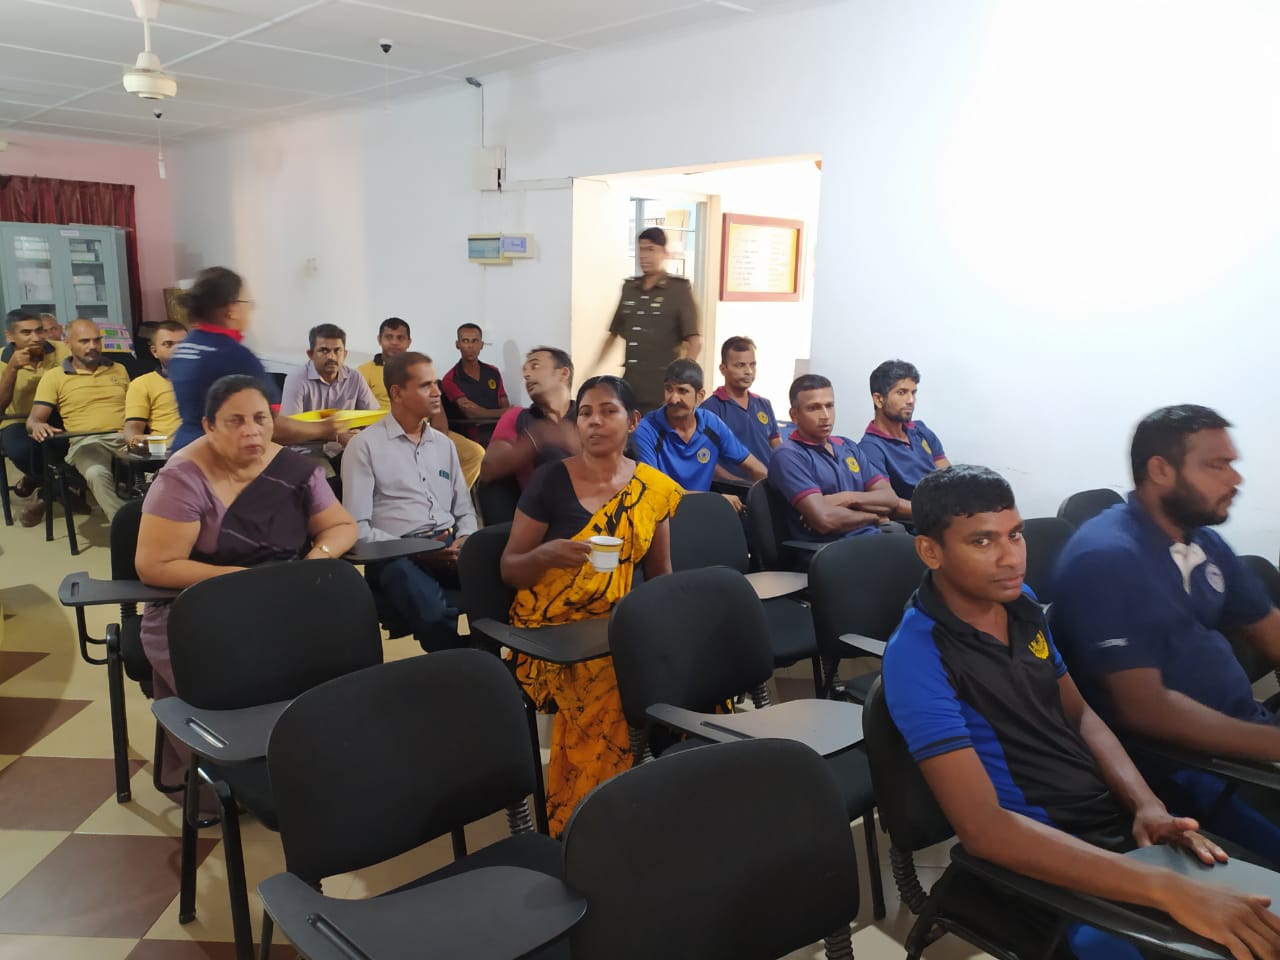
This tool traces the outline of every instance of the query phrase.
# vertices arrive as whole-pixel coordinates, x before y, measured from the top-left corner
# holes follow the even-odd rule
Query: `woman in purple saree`
[[[207,398],[203,425],[206,434],[174,454],[157,476],[144,501],[135,564],[140,579],[153,586],[180,589],[209,578],[269,562],[341,556],[356,542],[356,525],[330,489],[315,461],[272,443],[272,411],[260,384],[249,376],[227,376],[213,383]],[[167,633],[169,603],[148,604],[142,620],[141,641],[153,670],[154,695],[157,699],[175,694]],[[162,782],[180,783],[187,758],[169,740],[162,759]]]

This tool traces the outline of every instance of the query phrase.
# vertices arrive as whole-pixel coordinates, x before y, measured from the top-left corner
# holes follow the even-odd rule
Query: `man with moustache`
[[[704,397],[702,370],[697,363],[688,359],[679,359],[668,365],[664,377],[664,406],[645,415],[632,435],[636,459],[659,470],[678,483],[687,491],[709,491],[718,463],[738,465],[752,481],[761,480],[767,476],[766,468],[734,435],[720,417],[698,406]],[[739,513],[743,508],[741,499],[731,494],[723,495]]]
[[[28,434],[25,425],[39,380],[47,373],[59,367],[69,353],[63,342],[51,343],[46,341],[41,319],[33,313],[19,309],[7,313],[5,325],[6,344],[0,355],[0,411],[4,412],[5,422],[0,424],[0,443],[6,456],[22,474],[13,491],[21,498],[31,497],[41,484],[42,464],[38,447]],[[44,516],[44,500],[36,499],[20,510],[19,521],[23,526],[33,526]]]
[[[412,634],[428,653],[458,646],[457,612],[448,607],[442,584],[457,586],[456,562],[466,538],[477,529],[477,517],[461,472],[457,451],[447,436],[431,426],[430,419],[441,410],[442,390],[431,359],[419,352],[402,352],[385,363],[383,370],[391,405],[389,415],[358,434],[350,441],[342,461],[343,504],[357,522],[359,542],[366,543],[408,537],[431,538],[446,545],[435,552],[366,565],[366,578],[378,602],[380,615]]]
[[[118,432],[122,430],[125,418],[125,403],[129,377],[123,366],[105,358],[102,353],[103,334],[92,320],[77,318],[67,328],[64,334],[71,354],[60,366],[40,378],[26,425],[27,434],[37,443],[45,443],[64,430],[73,433],[92,433],[101,435],[76,437],[68,445],[65,460],[83,476],[88,487],[110,521],[125,502],[117,493],[112,468],[114,450],[121,442]],[[64,424],[62,430],[50,424],[50,418],[56,410]]]
[[[1141,420],[1130,446],[1135,489],[1126,500],[1085,523],[1066,545],[1054,569],[1053,625],[1065,658],[1088,700],[1115,729],[1203,754],[1263,761],[1280,761],[1280,730],[1272,713],[1254,699],[1250,683],[1225,634],[1237,635],[1269,663],[1280,666],[1280,615],[1265,590],[1212,527],[1224,523],[1242,478],[1233,465],[1238,455],[1224,418],[1206,407],[1190,404],[1161,408]],[[1201,820],[1204,827],[1280,862],[1280,804],[1272,791],[1231,785],[1205,773],[1162,765],[1147,772],[1184,812]]]
[[[529,351],[522,369],[526,391],[533,403],[527,408],[508,408],[496,425],[480,469],[480,479],[487,483],[513,475],[522,491],[537,466],[560,460],[579,452],[581,444],[576,425],[576,405],[572,397],[573,364],[568,352],[558,348],[539,346]]]
[[[362,410],[379,410],[381,406],[363,377],[345,365],[347,353],[345,331],[333,324],[319,324],[309,331],[308,363],[287,374],[283,387],[280,414],[287,415],[325,409]],[[340,435],[339,440],[344,443],[350,438]]]
[[[700,404],[701,408],[718,415],[758,461],[767,467],[774,451],[781,443],[780,433],[770,400],[749,391],[757,375],[756,345],[749,337],[735,336],[727,339],[721,347],[721,362],[719,369],[725,380],[724,385],[716,390]],[[723,464],[721,468],[730,477],[742,479],[747,475],[737,467]]]
[[[913,364],[900,360],[889,360],[877,366],[870,376],[870,390],[875,412],[873,420],[868,424],[860,445],[867,454],[876,458],[883,467],[898,498],[893,514],[896,519],[911,520],[911,495],[917,483],[926,475],[949,465],[940,438],[922,422],[913,419],[920,376],[919,372]]]

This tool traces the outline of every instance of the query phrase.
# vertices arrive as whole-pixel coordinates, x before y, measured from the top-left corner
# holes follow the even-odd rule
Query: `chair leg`
[[[164,728],[157,722],[153,755],[153,785],[158,792],[172,794],[184,790],[183,785],[172,785],[163,783],[161,779],[162,760],[165,740]]]
[[[819,695],[819,699],[829,699],[838,678],[840,662],[838,658],[821,658],[820,664],[822,673],[822,685]]]
[[[851,939],[851,931],[848,925],[824,938],[825,957],[829,960],[853,960],[854,956]]]
[[[7,470],[6,459],[0,451],[0,507],[2,507],[4,523],[7,527],[13,525],[10,491]]]
[[[527,798],[511,805],[506,808],[509,831],[513,835],[534,832],[533,820],[528,799]]]
[[[451,831],[451,838],[454,860],[457,861],[464,859],[467,855],[467,845],[464,827],[458,827]]]
[[[954,878],[956,871],[948,869],[935,885],[930,896],[925,898],[918,913],[918,917],[909,933],[905,942],[908,960],[919,960],[925,948],[940,938],[943,932],[935,923],[938,908]],[[911,878],[915,879],[913,865]],[[910,853],[905,854],[910,861]],[[918,890],[918,880],[916,884]]]
[[[196,860],[197,822],[199,818],[199,777],[197,771],[197,759],[193,756],[188,768],[184,793],[180,871],[179,923],[184,924],[192,922],[196,915],[195,903],[196,885]]]
[[[274,924],[270,914],[264,909],[263,913],[261,941],[259,955],[260,960],[269,960],[273,936]]]
[[[254,960],[252,925],[248,904],[248,892],[244,866],[237,805],[234,796],[224,782],[213,783],[221,808],[222,834],[234,938],[236,947],[236,960]]]
[[[527,720],[533,755],[535,775],[534,792],[534,815],[537,831],[544,835],[549,835],[549,829],[544,777],[537,727],[537,709],[526,694],[524,697]]]
[[[890,851],[891,869],[899,894],[900,901],[906,905],[914,914],[919,914],[925,905],[927,896],[920,884],[911,852],[891,845]]]
[[[109,644],[107,652],[107,674],[115,772],[117,803],[128,803],[131,799],[128,763],[128,741],[127,718],[125,709],[124,672],[119,650]]]
[[[60,483],[59,488],[67,531],[70,551],[73,556],[78,556],[78,544],[74,522],[74,514],[70,499],[70,490],[64,478]]]
[[[866,860],[872,898],[873,917],[877,922],[886,916],[886,908],[880,866],[876,825],[874,808],[863,815],[864,835],[867,853]]]
[[[811,659],[811,665],[813,676],[815,697],[820,699],[823,698],[823,689],[824,685],[822,665],[820,657],[815,654]]]
[[[45,538],[47,543],[53,541],[53,510],[55,502],[55,494],[57,479],[52,471],[46,470],[44,483],[40,495],[45,502],[46,508],[44,512]]]

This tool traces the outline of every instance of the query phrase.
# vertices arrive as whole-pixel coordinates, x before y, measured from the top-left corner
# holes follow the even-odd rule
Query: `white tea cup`
[[[166,453],[168,445],[168,437],[164,435],[151,435],[147,437],[148,447],[148,451],[151,456],[162,456]]]
[[[599,535],[588,538],[591,546],[590,562],[595,569],[600,572],[606,572],[614,570],[618,567],[623,540],[616,537]]]

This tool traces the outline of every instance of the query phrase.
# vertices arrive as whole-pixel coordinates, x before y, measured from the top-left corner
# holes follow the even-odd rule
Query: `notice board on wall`
[[[803,232],[803,222],[799,221],[724,213],[723,218],[720,301],[798,301],[801,297],[800,285]]]

